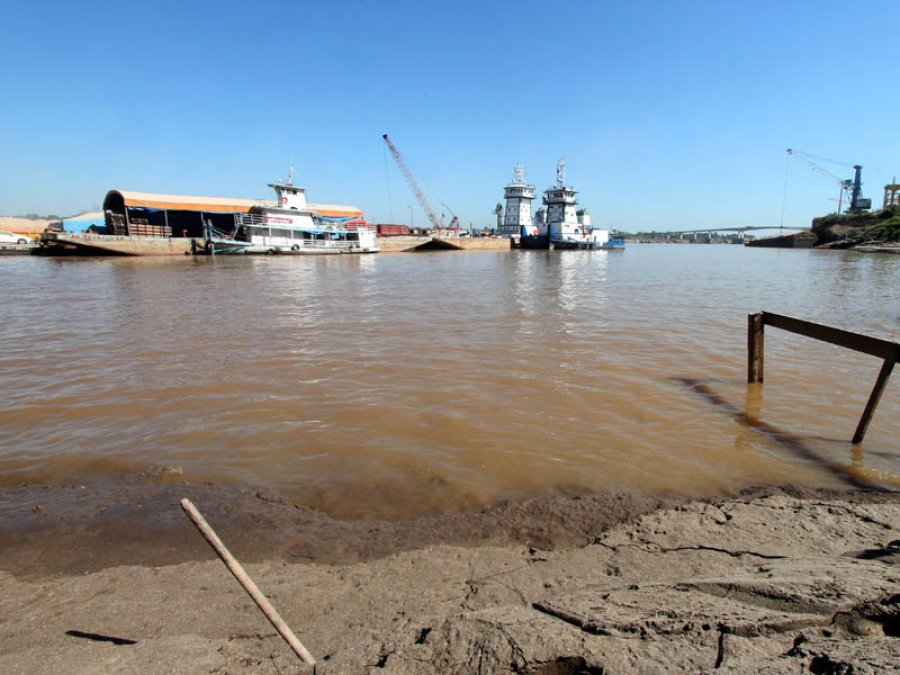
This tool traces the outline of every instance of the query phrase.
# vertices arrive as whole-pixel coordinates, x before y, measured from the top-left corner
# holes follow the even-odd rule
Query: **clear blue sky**
[[[849,3],[828,1],[516,2],[214,2],[8,2],[0,15],[0,119],[0,213],[72,213],[100,206],[108,189],[236,197],[271,197],[265,184],[295,168],[295,182],[308,187],[311,201],[355,204],[375,222],[408,222],[413,197],[386,151],[380,134],[391,134],[437,212],[446,201],[466,224],[487,225],[517,162],[526,164],[527,178],[543,191],[554,179],[557,158],[567,157],[567,177],[598,223],[628,230],[780,224],[787,147],[863,166],[864,193],[880,205],[883,185],[900,172],[900,87],[897,80],[900,3],[894,0]],[[784,225],[807,225],[812,217],[836,209],[837,187],[793,159],[788,179]],[[850,167],[823,165],[843,178],[852,176]]]

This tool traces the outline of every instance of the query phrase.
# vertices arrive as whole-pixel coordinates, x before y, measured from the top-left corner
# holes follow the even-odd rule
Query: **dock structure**
[[[434,248],[469,251],[474,250],[511,250],[511,242],[510,238],[493,236],[487,237],[449,237],[439,236],[433,237],[433,241],[437,246]]]
[[[900,343],[880,339],[807,321],[768,312],[760,312],[748,315],[748,383],[762,383],[764,379],[764,330],[766,325],[874,356],[883,359],[883,365],[869,398],[852,440],[853,445],[862,443],[869,424],[886,386],[894,366],[900,359]]]
[[[886,209],[900,206],[900,184],[896,183],[896,178],[892,184],[885,185],[884,192],[883,209]]]
[[[122,236],[56,232],[48,231],[41,236],[40,245],[31,252],[40,255],[81,255],[160,256],[183,255],[191,253],[191,242],[197,240],[190,238],[180,238],[156,236]]]
[[[28,243],[30,244],[8,244],[0,245],[0,255],[29,255],[34,248],[34,244]]]
[[[381,253],[417,252],[434,251],[460,251],[483,250],[503,251],[511,249],[511,239],[503,237],[464,237],[444,235],[410,235],[381,238],[379,244]]]

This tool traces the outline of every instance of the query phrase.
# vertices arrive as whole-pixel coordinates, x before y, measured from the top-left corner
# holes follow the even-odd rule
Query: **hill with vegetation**
[[[872,212],[833,214],[813,219],[812,224],[812,231],[817,237],[816,246],[826,246],[832,248],[850,248],[864,244],[900,242],[900,206]]]

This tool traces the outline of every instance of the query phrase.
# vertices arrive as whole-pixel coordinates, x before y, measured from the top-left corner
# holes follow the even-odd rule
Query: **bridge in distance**
[[[678,231],[670,231],[654,232],[658,235],[675,235],[686,234],[709,233],[736,232],[741,233],[749,231],[774,230],[779,230],[795,232],[808,230],[810,228],[792,227],[768,226],[748,226],[744,227],[726,227],[684,230]]]
[[[684,230],[656,232],[644,232],[643,235],[649,235],[655,240],[663,239],[667,241],[682,240],[696,241],[699,237],[701,241],[709,242],[714,235],[725,235],[730,242],[737,243],[744,241],[748,232],[768,231],[774,233],[770,236],[776,236],[787,233],[800,232],[809,228],[772,226],[743,226],[741,227],[699,228]]]

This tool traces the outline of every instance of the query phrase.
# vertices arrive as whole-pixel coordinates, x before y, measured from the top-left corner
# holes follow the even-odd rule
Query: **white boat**
[[[590,216],[587,209],[577,209],[576,190],[565,185],[565,160],[560,159],[557,166],[557,184],[544,192],[543,203],[547,208],[546,216],[550,247],[557,250],[576,249],[624,249],[624,241],[619,238],[611,239],[609,230],[592,226]]]
[[[273,204],[259,204],[252,207],[248,213],[235,213],[234,228],[230,234],[215,230],[211,226],[207,228],[206,241],[207,252],[215,254],[234,253],[338,254],[345,253],[371,253],[379,251],[375,228],[359,216],[336,213],[329,215],[328,209],[319,204],[314,208],[307,204],[305,188],[293,185],[290,176],[287,181],[268,184],[276,191],[277,201]]]

